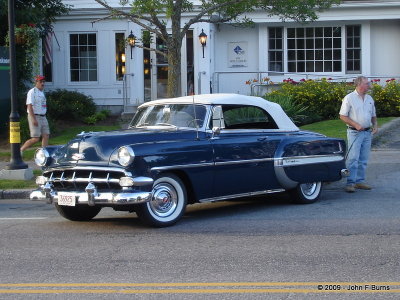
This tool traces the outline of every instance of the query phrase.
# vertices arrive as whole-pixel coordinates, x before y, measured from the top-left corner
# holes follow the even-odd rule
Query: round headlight
[[[43,148],[40,148],[36,150],[34,157],[35,162],[38,166],[42,166],[46,165],[47,162],[50,156],[47,150]]]
[[[123,166],[127,166],[133,162],[135,156],[134,152],[131,147],[125,146],[123,146],[118,149],[118,162]]]

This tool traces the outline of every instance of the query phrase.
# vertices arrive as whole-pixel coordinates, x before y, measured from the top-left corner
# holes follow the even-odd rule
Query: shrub
[[[292,120],[295,124],[299,126],[317,121],[322,118],[318,115],[314,115],[309,113],[309,107],[299,103],[295,103],[292,98],[292,97],[287,95],[283,95],[275,93],[276,94],[271,94],[265,97],[269,101],[274,102],[280,105],[285,112]]]
[[[92,97],[83,94],[75,91],[70,91],[63,89],[58,89],[51,92],[46,93],[47,103],[48,112],[49,118],[57,120],[81,120],[92,115],[96,112],[96,106],[94,102]]]
[[[332,82],[328,79],[322,79],[321,81],[307,80],[303,80],[300,82],[296,82],[289,78],[283,82],[280,89],[265,95],[265,98],[269,100],[275,97],[290,97],[294,104],[300,104],[308,108],[307,111],[308,116],[317,116],[311,122],[318,121],[318,115],[323,120],[334,119],[338,118],[338,115],[343,98],[349,93],[354,90],[354,85],[349,82]],[[378,117],[393,116],[400,116],[400,85],[396,80],[392,79],[387,81],[385,86],[380,85],[378,80],[373,80],[370,92],[369,92],[375,101]],[[306,120],[308,123],[310,120]]]
[[[377,116],[381,117],[396,116],[400,116],[400,84],[393,79],[387,81],[386,85],[384,87],[379,84],[377,80],[374,80],[372,84],[370,93],[375,101],[377,113]]]
[[[338,82],[331,82],[325,78],[320,81],[308,80],[302,80],[302,82],[298,83],[288,78],[281,86],[281,89],[273,91],[265,96],[268,99],[277,95],[291,97],[295,105],[296,103],[308,108],[308,116],[316,116],[315,120],[319,117],[324,120],[337,118],[342,101],[345,95],[354,90],[354,86],[344,82],[336,83]]]
[[[93,116],[86,117],[84,120],[85,123],[91,125],[92,125],[96,124],[97,120],[96,115],[91,115]]]
[[[110,116],[111,112],[108,110],[103,110],[99,112],[97,112],[94,114],[85,118],[84,121],[84,122],[88,124],[92,124],[92,125],[97,123],[98,122],[106,119]]]

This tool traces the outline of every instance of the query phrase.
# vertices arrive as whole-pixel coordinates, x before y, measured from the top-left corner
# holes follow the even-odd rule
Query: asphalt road
[[[213,204],[201,204],[190,206],[182,220],[173,227],[158,229],[146,227],[137,219],[136,215],[105,209],[91,222],[71,222],[60,217],[51,205],[23,200],[0,200],[0,297],[11,299],[111,299],[157,299],[161,298],[172,299],[348,299],[397,299],[400,291],[400,264],[399,260],[400,238],[399,198],[400,190],[400,150],[395,147],[383,147],[373,152],[367,179],[375,188],[371,191],[358,191],[351,195],[343,192],[343,182],[326,185],[321,200],[313,205],[291,205],[286,196],[282,195]],[[371,290],[374,283],[389,290]],[[362,289],[348,293],[348,287]],[[324,290],[317,290],[320,283]],[[333,285],[321,284],[330,281]]]
[[[400,226],[398,196],[400,192],[400,126],[395,126],[375,141],[368,172],[368,182],[374,186],[373,191],[358,191],[351,195],[343,192],[344,181],[326,185],[320,202],[310,205],[292,205],[285,195],[280,195],[213,204],[190,205],[182,221],[172,227],[159,229],[145,227],[133,214],[117,212],[105,208],[92,222],[76,223],[62,219],[51,205],[19,199],[0,201],[0,297],[11,299],[108,299],[113,298],[164,299],[311,299],[398,299],[400,288],[399,238]]]

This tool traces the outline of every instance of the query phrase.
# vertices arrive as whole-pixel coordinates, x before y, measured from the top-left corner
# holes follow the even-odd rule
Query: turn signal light
[[[130,187],[134,185],[134,182],[132,178],[130,177],[121,177],[119,181],[120,186],[123,187]]]

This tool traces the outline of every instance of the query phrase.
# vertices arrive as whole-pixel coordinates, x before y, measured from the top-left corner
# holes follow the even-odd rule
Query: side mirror
[[[213,127],[212,130],[213,136],[218,135],[221,133],[221,127]]]

